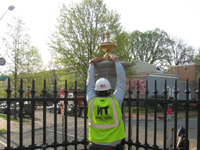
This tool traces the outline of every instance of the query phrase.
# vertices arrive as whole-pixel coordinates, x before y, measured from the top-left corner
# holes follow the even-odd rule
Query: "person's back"
[[[126,76],[123,67],[116,56],[111,55],[110,60],[113,60],[115,63],[117,75],[117,81],[116,88],[115,92],[111,95],[111,86],[108,80],[104,78],[98,79],[95,85],[94,68],[94,64],[102,60],[102,58],[96,58],[92,59],[93,63],[90,64],[88,71],[87,88],[87,92],[86,97],[87,95],[88,109],[89,131],[88,138],[90,142],[91,142],[89,146],[89,150],[102,149],[115,149],[115,147],[119,145],[122,139],[125,138],[124,124],[122,119],[121,106],[124,98],[125,92]]]

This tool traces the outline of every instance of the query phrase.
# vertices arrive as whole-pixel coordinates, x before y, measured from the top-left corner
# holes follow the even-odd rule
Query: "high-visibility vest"
[[[89,103],[88,108],[89,130],[89,134],[88,137],[89,141],[97,143],[107,143],[120,140],[126,137],[124,127],[124,123],[122,118],[122,114],[120,109],[118,103],[115,98],[111,95],[111,97],[96,97],[92,99]]]

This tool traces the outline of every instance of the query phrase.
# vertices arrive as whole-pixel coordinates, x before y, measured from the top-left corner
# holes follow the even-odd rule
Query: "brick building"
[[[186,65],[172,66],[170,69],[170,73],[172,74],[176,74],[180,75],[179,77],[179,81],[184,82],[186,82],[187,78],[189,82],[194,82],[194,97],[196,100],[197,96],[196,91],[198,88],[198,79],[196,78],[199,78],[196,71],[199,70],[200,72],[200,64],[197,64],[194,63]]]

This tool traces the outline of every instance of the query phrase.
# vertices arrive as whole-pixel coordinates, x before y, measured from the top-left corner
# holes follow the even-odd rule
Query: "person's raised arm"
[[[89,63],[89,67],[87,77],[87,81],[86,86],[87,84],[86,98],[88,104],[89,102],[92,98],[96,96],[95,89],[95,66],[94,68],[95,63],[96,63],[103,60],[102,57],[97,57],[92,59],[91,59]]]
[[[126,78],[125,72],[123,67],[119,61],[118,57],[114,55],[110,55],[110,56],[109,60],[113,60],[115,63],[116,70],[117,76],[117,80],[115,92],[114,91],[113,95],[120,105],[121,105],[124,99],[125,94]]]

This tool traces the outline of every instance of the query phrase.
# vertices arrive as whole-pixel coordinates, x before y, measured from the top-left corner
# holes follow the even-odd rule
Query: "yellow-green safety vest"
[[[120,140],[126,137],[124,129],[124,123],[122,118],[122,114],[117,101],[111,94],[111,97],[96,97],[92,99],[89,103],[88,108],[89,128],[89,133],[88,137],[89,141],[97,143],[107,143]]]

